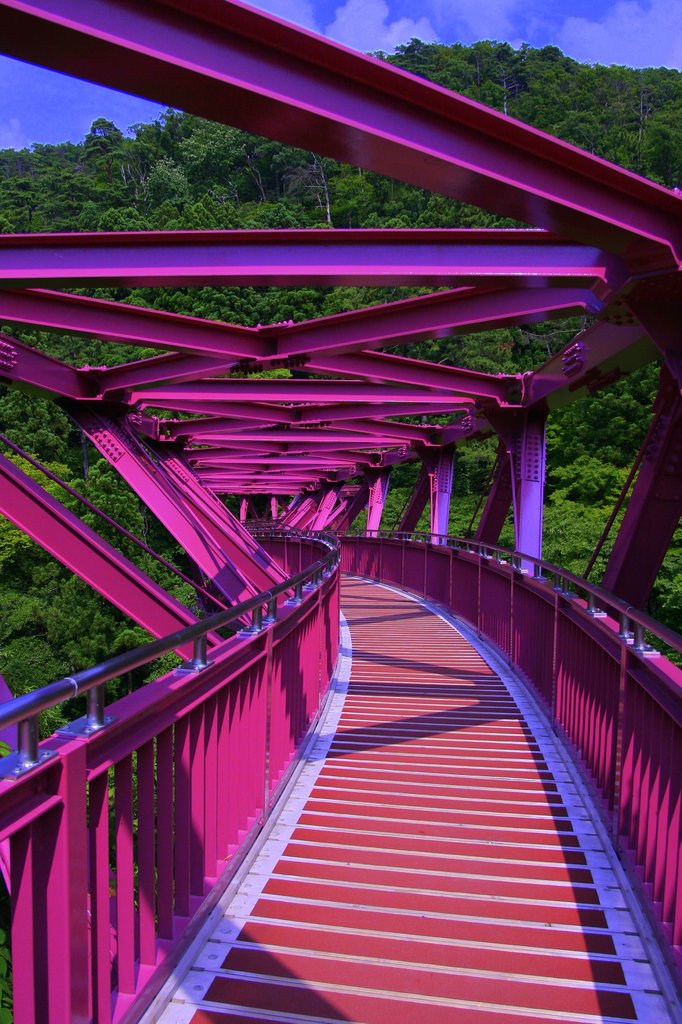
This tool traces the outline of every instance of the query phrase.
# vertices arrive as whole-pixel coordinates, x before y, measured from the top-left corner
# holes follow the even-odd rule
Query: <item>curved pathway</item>
[[[453,625],[420,603],[387,588],[353,579],[343,583],[343,606],[352,637],[352,670],[346,696],[343,680],[291,796],[227,910],[161,1019],[166,1024],[239,1024],[255,1021],[290,1024],[348,1021],[375,1024],[524,1024],[530,1021],[593,1022],[645,1021],[660,1024],[672,1020],[615,873],[612,855],[550,731],[521,686],[490,666]]]

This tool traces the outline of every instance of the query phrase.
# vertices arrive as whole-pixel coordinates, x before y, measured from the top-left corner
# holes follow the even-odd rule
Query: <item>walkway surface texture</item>
[[[418,602],[376,584],[345,580],[342,600],[353,643],[350,685],[341,682],[292,795],[230,905],[161,1018],[164,1024],[351,1021],[366,1024],[508,1024],[533,1021],[587,1022],[640,1020],[660,1024],[672,1020],[623,894],[608,846],[556,741],[524,689],[499,664],[496,672],[452,625]]]

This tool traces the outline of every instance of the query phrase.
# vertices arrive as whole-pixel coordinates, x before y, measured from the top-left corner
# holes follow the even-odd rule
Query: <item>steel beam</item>
[[[501,532],[512,505],[512,483],[510,457],[503,442],[498,449],[498,463],[496,472],[474,535],[474,539],[479,542],[494,545],[498,544]]]
[[[370,470],[364,473],[369,485],[369,492],[367,514],[367,531],[369,536],[376,537],[380,526],[390,479],[391,469],[384,469],[378,472]]]
[[[136,0],[42,0],[4,0],[0,6],[0,38],[4,53],[258,133],[379,172],[575,239],[645,260],[651,267],[677,265],[682,222],[679,198],[667,190],[463,97],[236,3],[201,0]]]
[[[197,622],[195,616],[116,550],[4,456],[0,455],[0,512],[26,534],[126,615],[155,637],[160,637]],[[183,649],[182,654],[187,657],[191,650]]]
[[[234,558],[235,541],[217,521],[197,507],[196,494],[190,502],[181,492],[175,481],[169,481],[163,467],[151,461],[148,454],[135,440],[124,422],[116,422],[86,410],[73,409],[73,416],[95,446],[164,525],[229,603],[235,604],[255,594],[264,581],[258,564],[258,584],[252,578],[252,573],[244,571],[245,553],[238,550],[238,559]],[[264,590],[273,582],[268,576]],[[249,570],[256,567],[248,563]]]
[[[428,467],[422,462],[418,476],[406,507],[396,528],[397,532],[411,533],[415,530],[428,501],[430,494],[430,480]]]
[[[531,277],[534,284],[566,283],[584,287],[620,285],[628,275],[617,259],[594,247],[568,242],[538,230],[425,229],[322,229],[302,230],[49,233],[0,236],[0,288],[95,287],[272,286],[415,286],[440,287]],[[0,315],[13,319],[0,302]],[[115,341],[117,320],[114,313],[112,327]]]
[[[331,486],[324,490],[315,515],[310,524],[311,530],[323,530],[327,528],[337,505],[338,495],[341,489],[342,484],[331,485]]]
[[[512,455],[515,479],[514,521],[516,550],[536,558],[542,558],[543,509],[546,457],[546,411],[539,409],[530,411],[520,418],[513,438]]]
[[[217,322],[109,301],[40,290],[13,291],[0,288],[0,320],[71,334],[91,336],[108,342],[186,352],[226,360],[262,358],[272,354],[272,346],[256,329]],[[29,236],[0,236],[0,282],[4,258],[8,269],[14,257],[22,252],[21,246],[16,251],[7,240]],[[67,239],[84,238],[79,234],[56,236],[65,243],[63,248],[55,239],[54,260],[68,263],[69,245]],[[82,251],[87,254],[87,244]]]
[[[488,400],[502,405],[516,404],[521,393],[521,374],[492,374],[440,364],[429,363],[421,360],[380,352],[363,351],[351,354],[337,354],[316,356],[305,365],[315,372],[338,374],[361,377],[367,380],[398,384],[405,384],[444,391],[470,398]]]
[[[441,449],[436,462],[430,476],[430,522],[432,543],[444,544],[449,531],[449,519],[450,505],[453,481],[454,457],[454,449],[449,446]]]
[[[645,441],[646,448],[628,506],[609,558],[601,585],[640,609],[646,603],[682,514],[682,402],[679,387],[668,372],[661,375],[661,384],[654,407],[654,429]]]
[[[10,385],[44,391],[48,396],[55,395],[76,400],[81,400],[95,397],[88,380],[77,370],[61,361],[36,350],[6,335],[0,335],[0,381]]]
[[[171,452],[160,451],[157,455],[159,465],[167,475],[179,502],[183,502],[194,514],[206,534],[215,536],[228,560],[255,589],[264,591],[286,580],[286,574],[281,567],[262,547],[229,511],[223,503],[202,484],[202,480],[181,457]]]
[[[360,380],[283,379],[253,378],[235,380],[219,378],[176,384],[131,392],[128,399],[135,404],[160,406],[180,400],[205,403],[208,410],[212,402],[228,402],[233,399],[240,402],[268,403],[345,404],[356,403],[397,404],[406,405],[410,403],[429,404],[441,409],[464,404],[461,398],[450,393],[412,386],[393,384],[384,386]]]
[[[350,529],[357,518],[367,505],[369,498],[369,483],[364,477],[356,489],[355,493],[345,498],[343,511],[335,519],[334,525],[336,530],[343,532]]]
[[[603,306],[601,300],[588,289],[572,288],[508,288],[464,288],[401,301],[385,306],[378,306],[299,324],[292,324],[278,331],[277,354],[281,359],[307,355],[310,368],[316,367],[318,356],[335,355],[412,343],[423,340],[541,321],[555,317],[599,313]]]

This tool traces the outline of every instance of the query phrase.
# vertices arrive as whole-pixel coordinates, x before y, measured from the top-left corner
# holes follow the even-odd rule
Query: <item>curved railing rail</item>
[[[548,562],[494,546],[457,538],[392,533],[372,536],[348,534],[342,538],[341,569],[347,573],[380,580],[439,602],[493,643],[534,689],[558,733],[564,736],[593,786],[609,832],[678,968],[682,965],[682,721],[682,671],[649,645],[648,636],[656,637],[677,652],[682,652],[682,637],[606,591]]]
[[[317,715],[337,658],[339,618],[339,540],[321,535],[288,545],[299,553],[298,567],[282,585],[182,630],[0,707],[1,724],[18,723],[24,742],[0,788],[0,863],[8,880],[12,905],[14,1024],[134,1021],[169,974],[260,831],[296,762],[297,752]],[[185,664],[104,708],[103,687],[109,679],[191,642],[195,655]],[[41,711],[78,692],[89,695],[88,715],[37,745],[35,718]],[[223,640],[214,631],[249,615],[252,625]]]
[[[106,727],[113,720],[105,712],[104,686],[108,682],[182,648],[186,644],[194,642],[193,656],[181,666],[180,671],[197,672],[211,664],[207,654],[209,633],[237,623],[252,614],[251,631],[258,632],[263,626],[263,607],[267,608],[267,624],[277,619],[277,599],[293,589],[292,601],[300,603],[303,585],[310,583],[316,587],[338,562],[338,544],[334,536],[321,533],[304,537],[328,548],[328,554],[278,585],[222,612],[216,613],[194,624],[28,693],[0,705],[0,730],[13,725],[18,725],[18,751],[0,759],[0,779],[17,778],[40,763],[40,752],[38,748],[38,721],[41,713],[83,694],[88,695],[88,708],[85,716],[67,727],[70,732],[87,736]]]
[[[640,652],[657,654],[646,641],[645,634],[649,633],[660,640],[677,653],[682,654],[682,635],[616,595],[567,570],[545,560],[508,548],[449,535],[432,534],[425,531],[400,532],[379,530],[374,532],[377,539],[414,540],[418,542],[445,545],[456,551],[475,553],[483,558],[501,563],[508,562],[515,571],[524,574],[531,572],[534,579],[547,583],[570,598],[583,596],[586,603],[586,611],[591,617],[600,618],[606,609],[619,621],[619,636]],[[369,537],[370,535],[348,531],[345,536]]]

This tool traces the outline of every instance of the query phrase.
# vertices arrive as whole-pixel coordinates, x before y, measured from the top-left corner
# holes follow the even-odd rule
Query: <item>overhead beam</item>
[[[4,456],[0,455],[0,512],[44,549],[154,637],[164,636],[197,622],[195,616],[34,481]],[[191,651],[191,646],[181,651],[186,657]]]
[[[654,406],[654,430],[647,435],[640,469],[621,525],[609,557],[601,585],[638,608],[645,606],[682,514],[682,485],[680,475],[682,460],[682,399],[678,385],[665,370],[661,377],[661,385]]]
[[[164,2],[116,0],[1,0],[0,39],[4,53],[292,144],[355,164],[573,238],[645,260],[652,266],[677,264],[682,224],[679,199],[670,191],[456,94],[249,8],[222,0],[168,0]]]
[[[273,349],[256,329],[229,324],[222,324],[196,317],[174,314],[110,301],[35,289],[7,290],[0,287],[0,320],[11,323],[37,327],[58,332],[95,337],[108,342],[187,352],[219,358],[224,361],[245,358],[252,359],[266,357]],[[22,255],[22,248],[7,243],[6,239],[24,236],[0,236],[0,275],[5,264],[7,274],[14,258]],[[68,243],[65,248],[54,246],[54,259],[58,263],[63,259],[68,263]],[[57,237],[77,239],[84,236],[74,234]],[[64,281],[67,286],[75,286],[75,282]]]
[[[274,379],[247,378],[243,380],[210,379],[131,392],[128,397],[131,403],[154,404],[171,403],[178,399],[209,403],[236,400],[240,402],[325,403],[343,404],[358,403],[406,404],[411,402],[445,408],[463,403],[461,398],[454,398],[450,393],[399,384],[384,386],[360,380]]]
[[[368,350],[467,333],[541,321],[554,317],[599,313],[603,306],[602,301],[589,289],[569,287],[563,288],[507,288],[462,288],[406,300],[288,326],[278,330],[277,354],[281,359],[307,355],[311,368],[318,356]]]
[[[169,483],[165,475],[133,437],[124,421],[116,421],[84,409],[72,408],[71,413],[91,442],[165,527],[229,604],[236,604],[253,596],[257,591],[247,574],[243,573],[228,556],[224,537],[213,524],[206,524]]]
[[[361,351],[353,354],[334,354],[314,357],[306,364],[306,368],[319,372],[335,373],[362,377],[370,381],[413,385],[425,388],[437,389],[477,399],[491,400],[500,404],[516,404],[521,394],[521,374],[492,374],[440,364],[429,363],[421,360],[381,352]]]
[[[302,230],[52,233],[0,236],[0,288],[90,287],[275,286],[413,286],[441,287],[531,277],[535,285],[566,282],[584,288],[621,284],[628,274],[617,259],[594,247],[576,244],[536,230],[409,229],[322,229]],[[110,331],[115,335],[117,322],[113,316]]]
[[[0,334],[0,382],[28,389],[37,389],[47,394],[78,400],[94,397],[88,381],[79,371],[59,360],[49,356],[9,336]]]

